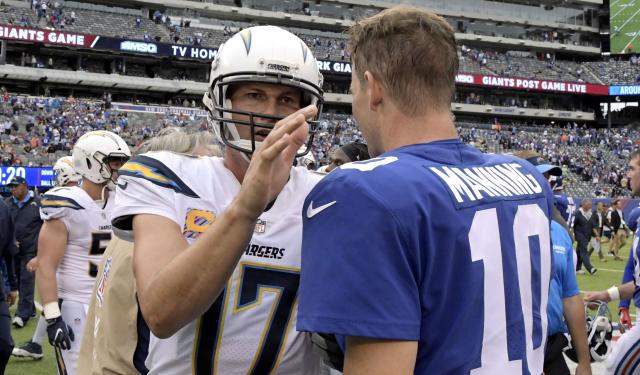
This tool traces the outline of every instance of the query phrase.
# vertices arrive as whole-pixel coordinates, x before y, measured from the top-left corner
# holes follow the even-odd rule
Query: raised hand
[[[276,198],[288,180],[293,160],[298,150],[304,143],[308,135],[309,127],[306,121],[317,113],[317,108],[314,104],[297,111],[276,123],[273,129],[252,156],[250,164],[243,180],[242,186],[237,198],[237,203],[245,215],[257,218],[264,210],[267,205]]]

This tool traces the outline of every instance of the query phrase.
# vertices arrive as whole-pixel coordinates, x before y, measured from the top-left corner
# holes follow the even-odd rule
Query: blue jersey
[[[367,161],[346,164],[323,179],[308,196],[303,207],[303,245],[298,330],[336,334],[341,342],[346,335],[385,339],[419,341],[415,374],[469,373],[474,368],[474,374],[541,374],[547,331],[547,297],[552,270],[549,219],[553,202],[551,190],[543,176],[529,162],[510,156],[484,154],[456,139],[402,147]]]
[[[575,296],[579,294],[579,290],[576,279],[575,269],[573,261],[573,250],[572,241],[569,235],[562,225],[552,220],[551,227],[551,237],[553,249],[553,258],[555,271],[551,283],[549,294],[548,307],[547,311],[549,324],[548,331],[549,336],[562,332],[567,332],[567,328],[563,316],[563,299]]]
[[[621,284],[623,284],[634,280],[635,268],[634,259],[636,258],[634,249],[632,244],[632,248],[629,254],[628,260],[625,269]],[[627,220],[627,224],[629,228],[636,233],[638,228],[638,220],[640,220],[640,207],[635,207],[631,212]],[[619,308],[629,308],[630,304],[630,299],[621,299],[619,303]],[[640,294],[637,289],[634,295],[634,303],[636,307],[640,307]],[[635,241],[632,243],[635,244]]]
[[[569,197],[565,195],[559,194],[554,196],[554,202],[559,212],[566,222],[569,228],[573,228],[574,221],[575,217],[576,206],[574,201],[572,197]]]
[[[633,259],[633,263],[634,267],[633,272],[633,279],[635,283],[634,300],[637,307],[640,300],[640,248],[638,245],[640,238],[640,227],[635,232],[634,238],[632,244],[631,252]]]

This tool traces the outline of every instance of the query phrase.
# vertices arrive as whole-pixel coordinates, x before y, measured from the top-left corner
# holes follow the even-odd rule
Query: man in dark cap
[[[331,164],[328,165],[325,171],[330,172],[343,164],[358,161],[368,160],[370,158],[367,145],[359,142],[353,142],[343,146],[332,153],[330,157]]]
[[[4,200],[11,214],[15,229],[15,239],[18,246],[18,253],[15,260],[15,265],[19,287],[19,302],[13,322],[14,327],[23,328],[29,318],[35,314],[34,298],[35,280],[35,274],[26,269],[27,264],[37,253],[37,242],[42,222],[39,211],[39,201],[30,194],[26,180],[20,176],[16,176],[8,183],[12,196]]]

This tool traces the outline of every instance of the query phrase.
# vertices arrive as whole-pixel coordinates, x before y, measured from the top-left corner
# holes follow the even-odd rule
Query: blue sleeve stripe
[[[151,182],[156,185],[174,190],[176,192],[192,198],[201,198],[191,189],[169,168],[161,162],[156,159],[144,155],[140,155],[133,158],[118,170],[119,175],[141,178]]]
[[[45,194],[40,201],[41,207],[46,208],[70,208],[75,210],[79,210],[84,209],[81,205],[71,198],[55,195],[49,194]]]

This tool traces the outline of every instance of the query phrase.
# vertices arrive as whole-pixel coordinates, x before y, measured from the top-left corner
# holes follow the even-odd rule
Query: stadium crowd
[[[121,136],[131,145],[136,147],[168,126],[189,127],[194,130],[210,130],[206,120],[194,117],[186,113],[170,114],[144,114],[111,110],[106,101],[65,98],[26,97],[7,93],[3,87],[0,91],[0,163],[4,165],[45,166],[50,165],[62,155],[69,153],[71,147],[81,134],[93,130],[110,130]],[[571,194],[579,196],[624,196],[628,194],[624,161],[634,147],[640,146],[640,134],[637,130],[624,128],[602,129],[590,129],[575,123],[557,124],[514,123],[506,124],[458,121],[458,130],[463,140],[486,152],[499,153],[523,150],[535,150],[555,165],[561,165],[565,171],[565,187]],[[327,111],[322,117],[313,142],[313,153],[317,166],[328,164],[331,153],[340,146],[352,142],[361,142],[363,137],[351,115]]]
[[[0,12],[0,22],[26,27],[53,28],[79,32],[89,32],[104,35],[149,41],[177,43],[198,46],[217,47],[231,34],[253,24],[242,22],[210,19],[205,23],[192,24],[190,17],[171,15],[166,11],[155,10],[150,18],[142,17],[139,12],[127,12],[120,8],[72,8],[59,1],[32,0],[31,9],[4,6]],[[518,51],[491,51],[460,45],[461,72],[521,77],[606,84],[630,84],[640,82],[640,66],[636,55],[624,60],[577,62],[569,60],[558,59],[551,53],[537,55]],[[346,44],[347,40],[343,34],[300,29],[291,29],[309,45],[317,58],[338,61],[350,61],[350,56]],[[206,77],[193,71],[182,71],[163,75],[157,72],[149,73],[139,67],[131,66],[126,73],[120,69],[119,73],[142,76],[157,76],[167,79],[184,79],[205,81]],[[22,65],[63,68],[65,64],[59,64],[53,59],[30,55],[21,60]],[[526,32],[516,38],[552,42],[560,39],[554,32]],[[104,63],[80,67],[90,71],[104,71]]]
[[[172,126],[202,125],[194,118],[184,113],[164,115],[153,114],[144,116],[142,121],[136,121],[136,126],[130,126],[130,118],[141,119],[135,114],[130,115],[126,112],[113,111],[109,109],[108,101],[78,100],[72,97],[66,98],[39,98],[10,95],[2,87],[0,99],[0,164],[5,165],[14,165],[35,166],[50,165],[63,154],[68,154],[72,146],[82,134],[94,130],[108,130],[120,135],[131,145],[136,147],[165,127]]]
[[[553,164],[562,166],[566,178],[564,182],[565,188],[571,195],[578,196],[611,197],[628,196],[625,160],[633,149],[640,145],[640,132],[634,129],[623,128],[603,129],[586,128],[575,123],[567,124],[563,126],[526,124],[494,125],[492,129],[479,129],[477,123],[458,122],[459,132],[464,141],[473,144],[484,151],[497,153],[524,150],[536,151]]]

